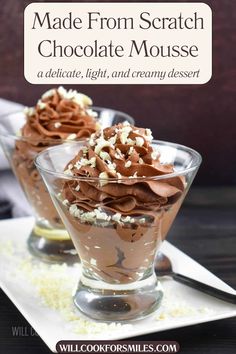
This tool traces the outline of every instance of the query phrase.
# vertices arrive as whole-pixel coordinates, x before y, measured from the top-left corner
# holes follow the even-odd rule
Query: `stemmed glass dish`
[[[129,177],[104,179],[100,177],[85,177],[71,175],[65,168],[82,148],[83,143],[67,144],[50,148],[40,153],[36,158],[35,163],[45,182],[56,208],[66,227],[82,262],[82,274],[76,291],[74,295],[74,302],[80,311],[92,318],[100,320],[127,320],[141,318],[151,313],[160,305],[163,294],[161,286],[154,273],[153,265],[155,256],[167,234],[193,180],[201,162],[201,157],[196,151],[181,145],[160,141],[153,141],[152,146],[159,149],[162,165],[172,164],[175,172],[151,177],[132,177],[132,183]],[[147,185],[155,191],[154,209],[149,212],[145,209],[149,202]],[[132,199],[137,205],[135,211],[128,213],[132,206]],[[121,191],[122,197],[118,197],[120,205],[116,206],[116,195]],[[107,193],[109,197],[104,197],[103,193],[97,197],[96,191]],[[120,208],[124,212],[117,213],[116,208]],[[76,191],[82,191],[77,196]],[[137,196],[137,189],[141,194]],[[71,198],[72,193],[76,198]],[[147,201],[141,202],[146,197]],[[89,206],[86,211],[85,205]]]
[[[46,187],[34,164],[34,159],[37,154],[47,148],[64,143],[68,143],[68,140],[58,139],[48,139],[28,138],[20,135],[21,129],[24,125],[26,120],[24,112],[20,111],[6,115],[0,117],[0,142],[14,172],[20,183],[33,210],[35,217],[35,224],[31,233],[28,239],[28,245],[31,253],[45,261],[54,262],[69,262],[78,261],[78,256],[74,248],[69,235],[64,226],[52,202]],[[110,109],[98,107],[92,107],[93,111],[97,113],[97,117],[100,127],[106,127],[121,122],[128,121],[133,124],[133,119],[128,115],[124,113]],[[69,142],[74,145],[74,140]]]

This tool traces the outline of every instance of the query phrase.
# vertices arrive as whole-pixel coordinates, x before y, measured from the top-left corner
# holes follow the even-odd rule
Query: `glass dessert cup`
[[[115,211],[110,210],[108,215],[107,210],[103,209],[102,203],[98,204],[93,210],[85,211],[70,203],[65,197],[66,188],[73,188],[80,183],[84,183],[90,188],[97,189],[99,184],[104,183],[112,188],[121,188],[127,177],[120,179],[114,178],[104,181],[99,178],[71,176],[64,172],[65,166],[71,161],[82,146],[82,143],[66,144],[45,150],[36,157],[35,163],[47,186],[53,201],[69,233],[81,260],[82,266],[82,274],[76,291],[74,295],[74,303],[81,312],[96,320],[115,321],[122,321],[142,318],[156,310],[160,305],[163,295],[162,288],[154,273],[154,262],[155,256],[170,227],[173,222],[178,211],[193,180],[201,162],[201,157],[195,150],[179,145],[155,140],[151,146],[157,146],[160,152],[162,163],[173,164],[176,172],[152,177],[134,177],[134,183],[141,183],[143,187],[148,181],[156,181],[163,189],[167,185],[174,185],[181,180],[184,187],[182,193],[176,194],[174,198],[170,198],[168,204],[154,208],[151,213],[138,213],[130,215],[126,214],[120,215]]]
[[[47,262],[65,262],[70,263],[78,260],[78,256],[70,237],[64,226],[64,225],[52,202],[47,189],[43,181],[34,164],[34,159],[39,152],[47,148],[64,143],[68,143],[68,140],[57,139],[37,140],[20,136],[20,131],[25,122],[25,115],[21,111],[5,115],[0,117],[0,142],[11,166],[13,171],[18,179],[33,210],[35,217],[35,224],[27,242],[30,252],[34,255]],[[93,107],[93,111],[97,113],[100,126],[105,127],[121,122],[128,121],[132,124],[133,120],[130,116],[124,113],[105,108]],[[73,144],[76,142],[72,141],[69,143]]]

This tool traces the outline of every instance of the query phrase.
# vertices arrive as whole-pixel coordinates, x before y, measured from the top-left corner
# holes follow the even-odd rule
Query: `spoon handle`
[[[236,295],[226,292],[206,284],[190,278],[181,274],[172,272],[172,278],[177,281],[183,284],[210,295],[220,299],[231,303],[236,304]]]

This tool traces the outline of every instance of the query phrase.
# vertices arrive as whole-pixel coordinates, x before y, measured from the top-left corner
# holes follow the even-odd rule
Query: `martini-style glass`
[[[201,163],[201,157],[197,152],[187,147],[163,141],[154,141],[152,145],[160,151],[161,163],[172,164],[175,172],[163,175],[148,177],[137,177],[132,180],[134,184],[139,183],[144,194],[146,184],[150,182],[155,183],[155,190],[158,195],[158,188],[166,189],[170,186],[179,186],[180,192],[176,193],[165,203],[161,202],[159,207],[157,202],[154,209],[149,213],[138,213],[130,215],[120,215],[110,210],[104,209],[102,201],[97,203],[95,208],[87,210],[81,209],[78,205],[91,205],[86,194],[76,200],[76,206],[66,199],[68,188],[74,190],[79,184],[85,191],[100,189],[106,183],[106,189],[111,195],[125,184],[129,182],[127,177],[106,179],[68,175],[64,170],[67,165],[77,154],[84,144],[65,144],[45,150],[38,155],[35,161],[36,165],[46,184],[55,206],[69,233],[81,260],[82,266],[82,274],[76,291],[74,295],[74,302],[81,312],[96,320],[119,321],[141,318],[153,312],[160,305],[163,294],[162,288],[154,273],[154,262],[155,256],[170,227],[174,220]],[[109,204],[109,195],[106,200]]]
[[[38,153],[49,147],[68,142],[68,140],[56,139],[41,139],[39,140],[27,138],[20,135],[21,129],[25,123],[25,114],[21,111],[5,115],[0,117],[0,142],[5,153],[14,172],[22,187],[35,215],[35,223],[31,233],[28,239],[28,247],[32,254],[47,262],[71,262],[78,261],[78,256],[68,233],[60,217],[51,200],[50,196],[44,183],[34,164],[34,159]],[[93,111],[97,113],[99,127],[103,128],[126,121],[133,125],[134,121],[128,114],[110,109],[98,107],[92,107]],[[75,143],[72,140],[70,144]]]

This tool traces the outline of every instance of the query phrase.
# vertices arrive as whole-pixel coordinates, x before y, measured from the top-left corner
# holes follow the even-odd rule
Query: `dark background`
[[[91,96],[95,105],[105,106],[125,111],[134,117],[138,125],[144,125],[152,128],[155,138],[177,142],[190,146],[198,150],[203,155],[203,164],[194,183],[202,185],[231,185],[236,184],[235,166],[236,162],[236,106],[235,102],[236,92],[236,0],[206,0],[213,10],[213,76],[209,83],[201,85],[83,85],[71,86]],[[46,85],[32,85],[25,81],[23,73],[23,9],[31,1],[13,0],[0,0],[1,5],[0,16],[0,97],[16,101],[28,105],[34,105],[37,100],[50,86]]]

